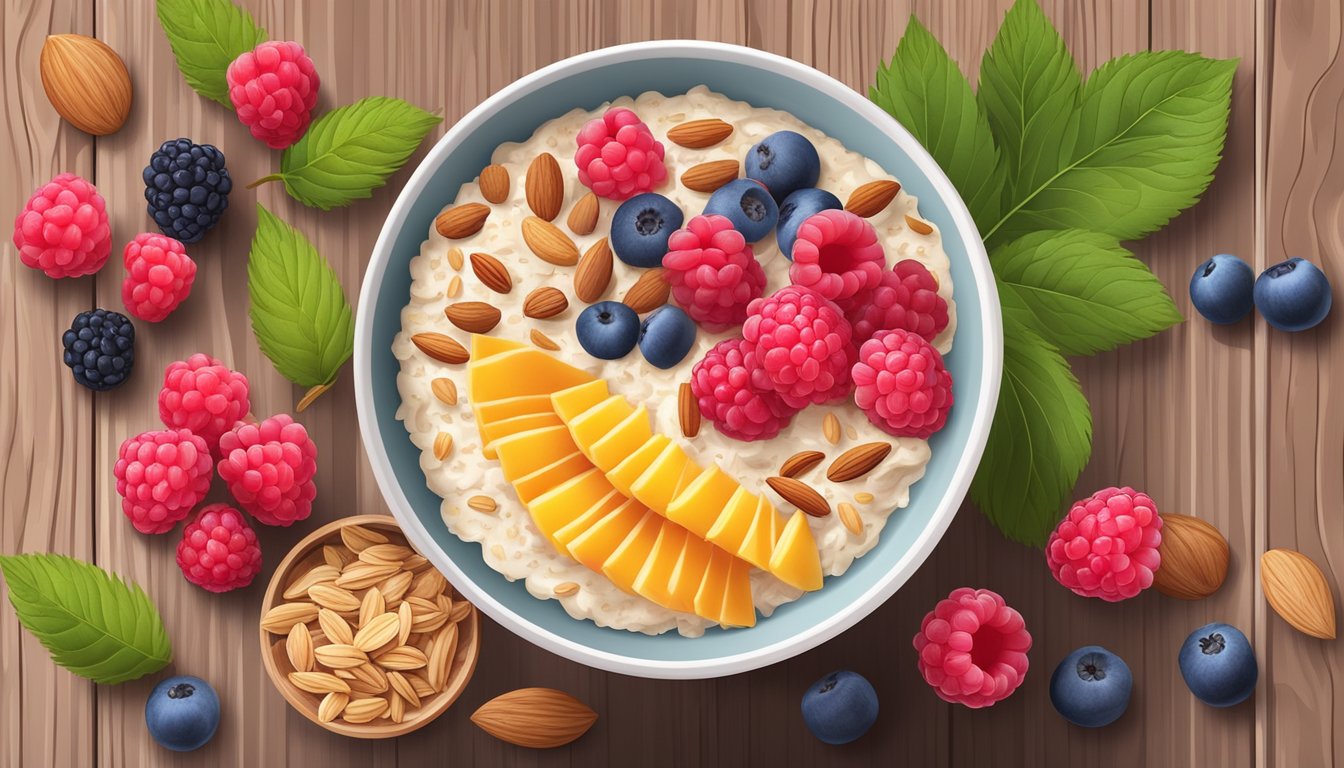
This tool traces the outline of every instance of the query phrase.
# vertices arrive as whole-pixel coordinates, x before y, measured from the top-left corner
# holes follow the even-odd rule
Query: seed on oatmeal
[[[421,332],[413,335],[411,339],[413,343],[421,352],[438,361],[448,364],[459,364],[467,362],[470,356],[466,348],[452,338],[436,332]]]
[[[528,168],[524,178],[524,187],[526,202],[535,215],[548,222],[553,220],[558,214],[564,200],[564,183],[559,164],[555,157],[549,153],[543,152],[533,159]]]
[[[576,235],[585,236],[591,234],[596,228],[600,212],[600,203],[598,197],[593,192],[588,192],[574,205],[567,219],[567,225]]]
[[[445,293],[446,298],[453,299],[461,295],[462,289],[462,280],[460,275],[454,275],[450,281]]]
[[[434,378],[431,384],[431,389],[436,398],[445,404],[450,405],[456,405],[458,401],[458,394],[456,384],[452,379],[445,377]]]
[[[844,432],[847,438],[851,440],[858,440],[858,433],[856,428],[852,425],[845,425]]]
[[[506,559],[506,554],[502,546],[498,544],[494,544],[491,548],[491,554],[498,559],[502,560]]]
[[[476,495],[469,498],[467,502],[467,506],[474,510],[484,513],[493,513],[497,508],[497,504],[492,498],[482,495]]]
[[[450,266],[456,271],[460,271],[464,265],[464,255],[460,248],[454,247],[448,251],[447,258]]]
[[[482,195],[487,201],[497,204],[504,202],[509,195],[510,179],[508,171],[502,165],[492,164],[481,170],[478,180],[478,185]]]
[[[501,294],[509,294],[512,289],[512,278],[506,267],[495,257],[485,253],[478,252],[470,254],[469,259],[473,272],[481,283],[494,292]]]
[[[530,339],[535,346],[550,351],[559,351],[560,347],[558,343],[553,340],[540,330],[534,328],[529,331]]]
[[[451,434],[447,432],[440,432],[435,439],[433,449],[436,460],[443,461],[448,457],[451,452],[453,444],[453,438]]]
[[[564,293],[555,287],[543,286],[532,290],[524,300],[523,309],[524,316],[535,319],[547,319],[563,313],[568,305],[568,301]]]
[[[684,436],[688,438],[693,438],[698,434],[701,424],[701,414],[698,402],[689,382],[683,382],[679,384],[678,397],[678,407],[680,427]]]
[[[915,217],[906,214],[905,219],[907,226],[913,231],[921,235],[930,235],[933,231],[932,226],[927,222]]]
[[[834,412],[828,412],[825,416],[822,423],[823,435],[830,444],[835,445],[839,443],[841,436],[841,425],[838,418]]]
[[[837,506],[838,515],[843,525],[852,533],[856,535],[861,535],[863,531],[863,526],[862,521],[857,511],[854,506],[847,502],[840,502]]]
[[[868,492],[859,492],[854,494],[854,501],[859,504],[866,504],[871,503],[874,499],[874,495]]]
[[[573,595],[579,591],[579,585],[574,582],[565,582],[556,586],[553,593],[558,597],[565,597]]]
[[[490,208],[484,204],[476,203],[467,203],[460,205],[454,206],[438,214],[434,222],[436,231],[442,236],[449,239],[459,239],[471,236],[479,232],[490,213]]]

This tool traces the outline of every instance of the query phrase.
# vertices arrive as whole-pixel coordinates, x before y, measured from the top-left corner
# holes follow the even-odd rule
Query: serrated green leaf
[[[1009,314],[1004,315],[1004,368],[1000,395],[986,449],[970,489],[970,496],[985,515],[1010,539],[1033,546],[1043,546],[1091,453],[1092,425],[1089,406],[1065,359],[1051,345]]]
[[[168,39],[180,70],[190,87],[202,95],[232,109],[226,79],[228,65],[241,54],[254,48],[268,39],[265,30],[257,26],[248,12],[227,0],[157,0],[157,15]]]
[[[337,275],[304,235],[275,216],[258,202],[258,224],[249,255],[248,278],[251,323],[260,348],[282,375],[296,384],[310,387],[331,383],[353,351],[353,315]]]
[[[877,69],[876,83],[870,90],[870,99],[890,114],[917,138],[938,163],[962,197],[981,232],[999,218],[1003,171],[988,123],[977,107],[976,99],[966,78],[941,45],[913,15],[890,63]]]
[[[1067,355],[1089,355],[1157,334],[1183,319],[1161,283],[1148,268],[1112,236],[1078,230],[1033,232],[994,250],[990,260],[997,278],[1005,314],[1017,314],[1017,318]]]
[[[443,119],[399,99],[375,96],[331,111],[318,118],[299,141],[283,152],[281,172],[262,180],[281,180],[290,195],[306,205],[326,210],[371,196],[373,190],[384,185],[388,177],[402,166],[432,128]]]
[[[29,554],[0,557],[0,570],[8,587],[9,597],[21,623],[49,651],[55,663],[97,683],[115,684],[135,679],[164,668],[172,659],[172,647],[155,606],[137,585],[130,585],[94,565],[60,555]]]

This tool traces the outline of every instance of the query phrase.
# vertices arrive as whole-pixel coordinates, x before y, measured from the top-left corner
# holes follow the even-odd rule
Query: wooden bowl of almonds
[[[407,734],[431,722],[453,704],[472,677],[479,653],[479,621],[475,607],[459,596],[431,563],[410,547],[393,517],[365,515],[341,519],[319,528],[297,544],[277,567],[265,594],[260,621],[261,656],[270,679],[287,701],[308,719],[332,732],[359,738],[388,738]]]

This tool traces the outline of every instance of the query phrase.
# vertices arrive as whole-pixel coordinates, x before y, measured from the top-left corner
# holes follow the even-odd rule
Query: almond
[[[314,654],[314,646],[312,636],[306,624],[295,624],[291,629],[286,640],[286,654],[295,671],[305,672],[312,671],[315,659]]]
[[[794,478],[808,471],[824,460],[825,454],[819,451],[801,451],[787,458],[780,467],[779,474],[786,478]]]
[[[445,296],[450,299],[458,297],[462,291],[462,279],[460,275],[453,275],[445,292]]]
[[[828,412],[823,419],[822,428],[824,437],[831,445],[837,445],[841,437],[842,429],[838,418],[834,412]]]
[[[333,721],[345,708],[349,702],[350,698],[348,694],[337,692],[331,692],[324,697],[319,705],[318,712],[318,717],[320,722],[327,723]]]
[[[509,272],[499,260],[489,254],[481,253],[472,253],[469,258],[473,272],[480,281],[488,288],[496,293],[507,294],[511,292],[512,282]]]
[[[880,464],[889,454],[892,448],[891,444],[884,442],[872,442],[857,446],[846,451],[834,460],[827,471],[827,479],[833,482],[845,482],[863,476]]]
[[[458,643],[458,636],[456,624],[448,624],[435,636],[427,654],[426,674],[430,685],[434,691],[441,691],[446,683],[455,657]]]
[[[374,618],[361,628],[355,635],[351,643],[356,648],[367,653],[376,650],[398,636],[400,625],[398,613],[384,613]]]
[[[343,545],[353,552],[357,553],[370,546],[389,542],[388,538],[378,531],[359,525],[349,525],[341,528],[340,534]]]
[[[597,302],[607,290],[611,279],[613,267],[613,256],[607,238],[603,237],[594,243],[584,254],[577,266],[574,276],[574,286],[576,298],[590,304]]]
[[[627,291],[622,302],[639,314],[650,312],[667,303],[670,295],[670,286],[665,279],[663,268],[659,267],[645,271]]]
[[[282,597],[287,600],[296,600],[304,597],[312,586],[325,583],[333,583],[341,571],[338,568],[325,564],[311,568],[295,579],[282,593]]]
[[[564,293],[555,287],[545,286],[535,289],[524,299],[523,312],[526,317],[537,319],[546,319],[554,317],[564,312],[568,306],[568,302]]]
[[[445,404],[450,405],[456,405],[458,401],[458,394],[456,384],[452,379],[444,377],[440,377],[433,380],[431,384],[431,389],[436,398]]]
[[[402,672],[398,671],[389,671],[387,675],[390,687],[399,696],[406,700],[413,708],[417,708],[421,706],[421,701],[419,695],[412,684]]]
[[[350,686],[343,680],[330,673],[322,672],[293,672],[288,675],[289,681],[296,687],[307,692],[321,695],[334,692],[350,694]]]
[[[330,669],[349,669],[360,666],[368,661],[366,653],[352,645],[346,644],[333,644],[317,647],[314,651],[315,658],[321,664]]]
[[[322,607],[330,609],[339,613],[358,611],[361,603],[360,599],[347,589],[329,584],[318,584],[309,589],[308,595],[312,601]]]
[[[437,435],[433,444],[433,452],[437,460],[442,461],[446,460],[451,453],[453,446],[453,437],[451,433],[444,431]]]
[[[930,235],[933,231],[932,226],[927,222],[915,217],[906,214],[905,219],[907,226],[913,231],[922,235]]]
[[[1286,549],[1270,549],[1261,556],[1261,586],[1266,599],[1275,612],[1296,629],[1312,637],[1333,640],[1336,636],[1334,596],[1322,571],[1311,559],[1299,552]]]
[[[501,695],[484,704],[470,718],[476,725],[499,740],[519,746],[539,749],[554,748],[573,742],[587,732],[597,720],[597,713],[572,696],[554,689],[544,688],[524,688]]]
[[[388,701],[380,696],[352,700],[348,703],[341,716],[344,721],[354,724],[368,723],[379,717],[389,706]]]
[[[704,162],[690,168],[682,174],[681,179],[683,186],[694,191],[709,193],[714,191],[738,177],[740,166],[738,161],[733,159]]]
[[[395,565],[400,567],[407,558],[414,554],[413,550],[406,546],[390,543],[370,545],[359,553],[358,559],[368,563],[384,565]]]
[[[592,233],[596,228],[600,213],[600,202],[595,193],[589,192],[578,201],[571,210],[567,219],[567,227],[577,235],[584,236]]]
[[[530,164],[524,179],[526,199],[529,207],[536,216],[549,222],[557,216],[563,203],[564,185],[559,165],[554,156],[549,153],[541,153]]]
[[[381,694],[388,690],[389,685],[386,673],[380,668],[371,663],[367,663],[349,670],[342,670],[343,673],[349,674],[350,686],[351,690],[356,692],[373,695]]]
[[[287,635],[296,624],[305,624],[317,618],[319,607],[311,602],[292,602],[274,606],[261,618],[260,627],[270,633]]]
[[[389,607],[394,606],[402,600],[414,576],[410,570],[403,570],[379,584],[378,588],[384,596],[385,606]],[[401,565],[403,569],[407,568],[409,559]],[[411,557],[421,557],[416,554]]]
[[[721,142],[733,133],[733,126],[719,119],[701,119],[682,123],[674,127],[667,132],[667,138],[678,145],[689,148],[705,148]]]
[[[358,590],[372,586],[394,574],[400,569],[396,565],[377,565],[361,562],[356,562],[347,566],[335,582],[336,586],[351,590]]]
[[[539,329],[534,328],[529,331],[529,338],[534,345],[542,349],[549,351],[559,351],[561,346]]]
[[[497,504],[493,498],[483,495],[473,495],[467,501],[467,506],[476,511],[489,514],[497,510]]]
[[[486,334],[497,325],[502,317],[499,309],[488,303],[476,301],[464,301],[448,305],[444,310],[446,318],[460,329],[472,333]]]
[[[490,207],[480,203],[466,203],[461,205],[454,206],[438,214],[435,220],[435,229],[442,236],[449,239],[459,239],[471,236],[479,232],[490,213]]]
[[[61,34],[47,37],[41,49],[39,67],[43,87],[51,104],[62,117],[83,132],[96,136],[112,134],[119,130],[128,118],[132,103],[132,86],[128,70],[120,56],[109,46],[97,39],[79,34]]]
[[[692,438],[697,435],[701,425],[701,414],[698,401],[689,382],[683,382],[679,385],[678,398],[678,407],[680,424],[683,435],[688,438]]]
[[[533,253],[544,261],[559,266],[574,266],[579,260],[579,251],[574,242],[557,227],[549,222],[535,216],[529,216],[524,219],[521,225],[521,232],[525,242]]]
[[[373,618],[387,611],[386,601],[380,589],[374,586],[366,592],[360,605],[358,623],[361,627],[368,624]]]
[[[404,671],[424,668],[428,662],[426,655],[420,650],[412,646],[399,646],[379,655],[375,662],[386,670],[393,670]]]
[[[840,502],[837,506],[838,516],[845,528],[855,535],[861,535],[863,532],[863,525],[862,520],[854,506],[847,502]]]
[[[1229,547],[1227,541],[1215,527],[1201,519],[1181,514],[1163,513],[1162,518],[1161,541],[1159,546],[1160,566],[1154,573],[1153,586],[1163,594],[1180,599],[1195,600],[1210,596],[1220,588],[1226,578],[1229,562]]]
[[[832,513],[828,502],[814,488],[794,478],[776,476],[767,478],[766,483],[786,501],[792,504],[807,514],[816,517],[824,517]]]
[[[509,197],[510,179],[507,169],[500,165],[493,164],[484,168],[479,175],[478,184],[483,197],[488,201],[496,204],[504,202]]]
[[[442,334],[431,332],[423,332],[412,336],[412,341],[419,350],[430,357],[443,363],[454,364],[466,363],[469,359],[469,352],[461,344],[449,337]]]
[[[861,217],[868,218],[876,215],[886,209],[902,188],[900,184],[893,180],[877,180],[862,185],[853,191],[844,206],[845,210]]]
[[[331,643],[351,644],[353,640],[353,634],[348,622],[344,618],[334,611],[324,608],[319,611],[317,618],[319,626],[326,637]]]

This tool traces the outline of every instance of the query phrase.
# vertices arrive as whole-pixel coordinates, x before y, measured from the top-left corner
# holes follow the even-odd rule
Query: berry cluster
[[[248,127],[252,135],[272,149],[284,149],[296,142],[306,131],[311,121],[311,112],[317,101],[320,81],[313,62],[299,43],[290,41],[268,41],[238,56],[227,68],[226,75],[230,100],[240,121]]]
[[[665,148],[633,111],[626,108],[611,108],[603,116],[587,122],[578,134],[575,159],[580,182],[599,196],[615,200],[622,200],[657,187],[667,176],[664,160]]]
[[[1079,595],[1114,602],[1132,597],[1152,585],[1161,557],[1158,549],[1161,542],[1162,520],[1153,499],[1128,487],[1118,488],[1112,487],[1099,490],[1087,499],[1075,503],[1051,535],[1046,546],[1047,563],[1057,581]]]

